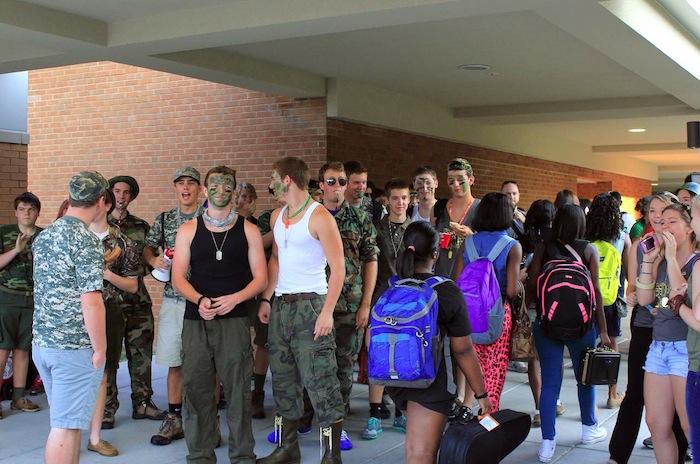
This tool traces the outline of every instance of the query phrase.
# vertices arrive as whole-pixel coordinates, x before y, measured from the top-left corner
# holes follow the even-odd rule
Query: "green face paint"
[[[466,193],[469,187],[469,185],[468,181],[465,181],[461,182],[461,187],[463,192]]]
[[[209,202],[216,207],[221,208],[228,206],[231,202],[235,183],[233,176],[227,174],[215,173],[208,178],[207,194]]]
[[[275,170],[271,177],[271,182],[269,186],[275,198],[275,199],[279,199],[282,195],[288,191],[288,187],[283,183],[279,174]]]

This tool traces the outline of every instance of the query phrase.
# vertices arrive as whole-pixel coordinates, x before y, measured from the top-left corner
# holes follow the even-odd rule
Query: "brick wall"
[[[353,159],[363,162],[369,170],[369,177],[380,189],[390,177],[402,177],[409,181],[414,167],[426,164],[435,167],[439,177],[438,196],[448,196],[445,168],[450,159],[458,156],[466,158],[471,163],[475,173],[474,195],[478,197],[488,192],[500,190],[503,180],[514,180],[518,182],[521,195],[520,205],[526,207],[536,199],[547,198],[553,201],[558,191],[565,188],[575,191],[581,186],[585,195],[590,198],[599,192],[610,190],[610,186],[625,196],[636,198],[651,193],[651,183],[646,180],[549,161],[403,132],[334,119],[328,119],[328,159],[345,161]],[[589,184],[578,184],[579,177],[596,181]]]
[[[27,190],[27,145],[4,143],[0,143],[0,178],[2,181],[0,184],[0,224],[12,223],[16,221],[14,214],[13,201],[16,196]]]
[[[139,182],[142,192],[129,210],[151,222],[158,212],[175,206],[171,177],[177,167],[192,165],[204,174],[212,165],[227,164],[238,171],[238,179],[254,183],[260,195],[258,210],[272,205],[267,190],[272,162],[284,156],[302,156],[315,172],[326,158],[325,100],[278,97],[194,79],[108,62],[99,62],[29,72],[29,130],[32,138],[29,148],[29,185],[46,206],[39,223],[45,224],[54,219],[58,207],[66,196],[67,183],[72,174],[83,169],[98,170],[108,178],[120,174],[133,175]],[[160,293],[157,283],[151,283],[154,297]]]

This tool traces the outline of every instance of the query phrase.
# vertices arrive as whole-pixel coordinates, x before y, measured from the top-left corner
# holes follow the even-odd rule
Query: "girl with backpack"
[[[610,459],[608,464],[627,464],[636,443],[645,404],[644,393],[644,366],[652,340],[653,317],[650,310],[637,304],[637,292],[635,285],[637,277],[641,275],[641,268],[644,257],[639,239],[633,242],[626,264],[628,283],[626,293],[627,304],[634,307],[630,320],[631,332],[628,353],[628,382],[625,396],[619,410],[616,423],[609,444]],[[673,194],[656,194],[650,197],[646,210],[645,223],[656,234],[662,234],[663,209],[677,200]],[[679,453],[678,464],[682,464],[685,460],[687,445],[686,437],[676,414],[671,429],[675,437]],[[653,447],[651,437],[643,440],[644,446]]]
[[[408,464],[434,463],[448,415],[451,411],[455,396],[448,391],[446,366],[444,354],[440,354],[440,362],[436,377],[432,384],[426,388],[409,388],[387,387],[386,390],[398,406],[407,412],[406,440],[405,444],[406,460]],[[477,392],[482,415],[488,414],[492,409],[484,384],[483,376],[480,365],[469,336],[471,331],[463,296],[452,281],[447,280],[434,287],[438,302],[438,314],[437,319],[441,337],[449,336],[451,352],[461,371],[464,372],[471,388]],[[439,251],[439,234],[429,222],[420,221],[411,223],[405,230],[402,245],[402,251],[397,258],[397,271],[400,278],[412,278],[424,281],[433,276],[432,270]]]
[[[693,285],[693,282],[700,282],[700,262],[695,262],[688,277],[687,288],[673,289],[670,296],[669,306],[675,314],[678,314],[689,327],[687,339],[687,344],[689,363],[689,368],[686,386],[685,399],[689,425],[689,436],[692,447],[692,456],[700,456],[700,284]],[[691,213],[692,217],[691,226],[696,237],[700,237],[700,197],[693,200]]]
[[[625,259],[631,245],[628,235],[622,232],[622,220],[618,201],[614,196],[608,193],[603,193],[594,197],[591,207],[586,217],[586,237],[597,249],[599,256],[599,270],[598,274],[603,303],[608,335],[610,337],[612,349],[617,351],[616,339],[621,335],[621,319],[618,313],[617,298],[620,287],[620,277],[623,259]],[[625,395],[618,394],[616,385],[609,385],[607,405],[608,409],[614,409],[619,407]]]
[[[469,242],[464,244],[459,252],[453,276],[455,281],[460,278],[464,269],[478,257],[487,257],[497,246],[500,251],[492,261],[499,288],[504,311],[501,321],[500,335],[494,342],[487,344],[474,344],[475,349],[485,376],[486,388],[494,410],[498,410],[510,354],[510,341],[512,325],[512,318],[509,299],[516,297],[521,286],[520,279],[520,266],[522,255],[522,249],[519,243],[508,235],[508,230],[511,226],[513,214],[513,203],[501,192],[492,192],[485,195],[478,206],[472,227],[477,232],[466,240],[472,243],[476,254],[470,258],[468,251]],[[459,387],[464,389],[463,403],[469,406],[473,401],[473,391],[467,391],[463,378],[457,373],[456,380],[460,397]],[[472,309],[467,306],[467,313]]]
[[[664,464],[673,464],[677,462],[679,453],[678,446],[672,432],[674,412],[678,415],[683,432],[688,436],[688,418],[685,401],[686,378],[688,374],[687,325],[683,320],[669,305],[672,290],[681,291],[686,288],[687,281],[700,257],[696,252],[696,238],[691,225],[691,217],[686,205],[674,203],[664,208],[662,214],[662,228],[660,234],[647,234],[641,239],[640,244],[650,243],[645,248],[639,276],[636,280],[637,298],[640,305],[652,305],[653,326],[652,340],[644,366],[644,403],[646,407],[646,420],[651,432],[657,462]]]
[[[582,239],[585,232],[585,217],[581,208],[571,204],[565,204],[558,209],[552,226],[552,240],[542,243],[536,248],[529,272],[531,287],[527,294],[529,299],[535,296],[536,287],[535,283],[542,272],[547,270],[546,263],[555,260],[566,260],[570,262],[582,262],[590,274],[587,278],[595,293],[595,298],[592,302],[594,307],[585,309],[595,311],[595,316],[586,313],[589,328],[582,336],[564,341],[553,338],[556,327],[552,325],[559,315],[563,316],[576,314],[581,318],[583,309],[566,305],[554,306],[549,310],[546,334],[543,328],[542,308],[538,307],[537,320],[533,328],[534,339],[541,365],[542,381],[542,389],[540,399],[540,410],[542,426],[542,441],[538,454],[540,462],[550,462],[556,449],[555,434],[556,402],[561,389],[563,354],[564,347],[568,348],[578,386],[578,395],[582,424],[582,444],[590,444],[605,440],[607,431],[599,426],[595,416],[595,393],[593,385],[582,385],[580,367],[581,355],[584,350],[596,347],[596,329],[591,319],[596,318],[602,343],[610,347],[602,304],[598,303],[601,299],[598,283],[598,254],[594,246]]]

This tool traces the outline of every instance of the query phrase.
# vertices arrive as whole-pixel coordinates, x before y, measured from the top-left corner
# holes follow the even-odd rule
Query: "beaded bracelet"
[[[644,283],[640,282],[638,276],[635,282],[635,287],[642,290],[653,290],[655,287],[655,283]]]

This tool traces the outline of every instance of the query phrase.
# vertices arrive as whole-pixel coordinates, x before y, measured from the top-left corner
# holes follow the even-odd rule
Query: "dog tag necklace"
[[[306,200],[303,204],[297,211],[290,215],[289,212],[290,210],[288,205],[286,208],[286,218],[283,218],[283,222],[285,229],[285,236],[284,245],[287,249],[288,235],[288,230],[290,226],[290,220],[299,215],[308,205],[312,198],[309,194]]]
[[[225,242],[227,238],[228,233],[230,229],[225,232],[225,234],[223,240],[220,247],[218,245],[215,238],[214,234],[211,230],[210,233],[216,250],[215,257],[217,261],[221,261],[223,258],[223,254],[222,250]]]

